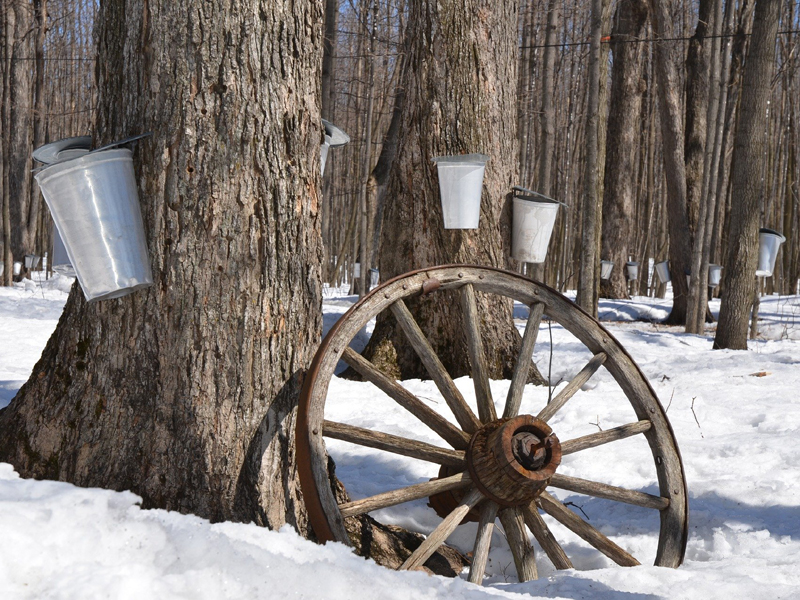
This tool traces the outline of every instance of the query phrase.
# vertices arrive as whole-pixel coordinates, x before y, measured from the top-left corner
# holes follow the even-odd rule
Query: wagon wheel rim
[[[459,503],[400,568],[417,568],[443,544],[470,511],[480,514],[469,581],[479,584],[483,577],[495,520],[499,519],[508,538],[520,582],[537,577],[536,560],[526,526],[557,570],[573,565],[538,511],[542,510],[620,566],[635,566],[638,560],[547,492],[554,488],[658,510],[661,522],[655,566],[678,567],[684,558],[688,534],[688,495],[680,453],[668,418],[649,382],[621,344],[592,317],[552,288],[510,272],[488,267],[448,265],[417,270],[391,279],[362,298],[335,323],[319,347],[304,382],[299,404],[297,432],[298,474],[311,525],[319,542],[334,540],[349,544],[343,518],[453,490],[463,493]],[[475,438],[493,436],[494,448],[504,448],[495,429],[517,418],[527,371],[542,317],[546,316],[561,325],[589,349],[593,359],[533,418],[540,438],[539,454],[550,432],[547,423],[602,365],[610,372],[636,413],[637,421],[605,431],[565,441],[549,440],[551,452],[571,454],[637,435],[644,435],[651,452],[659,486],[659,496],[559,474],[548,457],[553,472],[541,477],[547,482],[524,499],[502,497],[502,489],[475,470]],[[458,472],[454,475],[339,505],[330,486],[324,437],[331,437],[443,465]],[[341,358],[434,431],[451,448],[444,448],[391,435],[387,437],[356,427],[324,420],[324,411],[328,385]],[[455,416],[457,425],[428,413],[415,398],[347,346],[357,332],[381,311],[391,310]],[[478,409],[477,416],[466,404],[444,369],[419,333],[403,299],[436,289],[460,289]],[[482,357],[478,320],[470,311],[475,309],[474,290],[498,294],[531,307],[503,414],[496,415]],[[500,449],[491,456],[496,460]]]

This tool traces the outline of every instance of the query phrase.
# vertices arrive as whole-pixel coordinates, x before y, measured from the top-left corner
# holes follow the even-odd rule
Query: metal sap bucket
[[[375,268],[370,268],[369,272],[370,276],[370,286],[373,287],[377,286],[379,283],[379,270]]]
[[[0,261],[0,276],[2,276],[4,272],[4,261]]]
[[[710,264],[708,267],[708,283],[709,287],[714,288],[720,284],[721,280],[721,272],[723,268],[722,266],[714,264]]]
[[[342,130],[325,119],[321,119],[325,131],[323,144],[321,144],[320,149],[321,175],[324,175],[327,158],[329,149],[345,145],[350,142],[350,137]]]
[[[24,262],[26,270],[30,271],[31,270],[35,270],[38,266],[40,259],[38,255],[29,254],[24,256]]]
[[[668,261],[663,261],[655,264],[655,270],[660,282],[663,284],[670,283],[671,279],[668,266]]]
[[[481,154],[471,154],[469,155],[436,157],[432,159],[437,166],[444,224],[444,229],[475,229],[479,228],[480,206],[485,164],[488,160],[488,156]]]
[[[639,263],[634,261],[630,261],[626,263],[627,276],[628,274],[628,280],[638,280],[638,273]]]
[[[22,263],[20,262],[14,262],[13,265],[13,275],[17,276],[21,274],[22,268]]]
[[[515,187],[516,193],[513,200],[512,237],[512,257],[518,261],[530,263],[541,263],[545,261],[552,233],[558,213],[559,203],[551,198],[523,188]]]
[[[768,277],[772,276],[778,252],[781,244],[785,242],[786,238],[776,231],[762,227],[759,232],[759,250],[758,267],[756,272],[756,276],[763,277]]]
[[[121,297],[153,283],[140,209],[132,159],[132,150],[120,148],[92,152],[78,158],[50,165],[35,175],[87,301]]]
[[[53,235],[53,247],[52,270],[62,275],[70,277],[76,277],[76,274],[68,256],[64,243],[59,233],[57,228],[54,228]]]
[[[600,270],[601,279],[606,280],[610,279],[614,264],[613,261],[601,260],[601,272]]]
[[[361,267],[360,262],[355,262],[353,268],[353,277],[356,278],[360,278],[361,274]]]

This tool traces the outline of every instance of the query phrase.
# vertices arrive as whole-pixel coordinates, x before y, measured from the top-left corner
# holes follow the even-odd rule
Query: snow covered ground
[[[288,528],[275,532],[244,524],[211,524],[197,517],[139,508],[135,494],[78,488],[60,482],[21,480],[10,465],[0,463],[0,598],[333,598],[454,598],[521,597],[643,600],[661,598],[800,598],[800,296],[763,298],[761,336],[747,352],[711,351],[712,332],[698,337],[654,322],[667,314],[670,302],[638,297],[628,302],[601,302],[600,317],[642,368],[664,404],[681,448],[690,494],[690,536],[684,565],[676,570],[650,566],[620,568],[545,517],[577,568],[556,572],[546,558],[539,561],[540,580],[517,583],[510,552],[497,528],[484,587],[419,573],[396,573],[367,562],[336,543],[321,547],[305,541]],[[61,279],[0,290],[0,407],[6,405],[25,381],[58,320],[70,281]],[[354,499],[426,480],[437,473],[429,465],[332,441],[328,447],[337,460],[337,473]],[[566,457],[559,471],[651,493],[657,490],[652,462],[641,436]],[[658,517],[652,511],[564,492],[557,495],[644,563],[652,563],[658,537]],[[562,440],[631,421],[632,411],[610,375],[602,368],[551,422]],[[436,444],[405,413],[366,384],[335,379],[328,399],[329,418],[365,427],[403,432]],[[534,359],[554,384],[569,380],[587,361],[591,354],[560,326],[543,323]],[[424,501],[376,512],[375,517],[421,531],[429,530],[438,520]],[[355,300],[330,290],[325,297],[325,327],[329,327]],[[434,408],[442,400],[429,382],[411,381],[405,385]],[[537,412],[549,390],[528,386],[522,412]],[[449,540],[469,552],[476,526],[464,525]],[[474,398],[469,379],[456,380],[465,397]],[[495,398],[504,398],[506,382],[491,382]]]

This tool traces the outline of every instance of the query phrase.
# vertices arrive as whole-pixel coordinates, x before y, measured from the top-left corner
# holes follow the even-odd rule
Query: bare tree
[[[749,314],[756,288],[754,275],[758,260],[759,198],[763,189],[762,175],[766,148],[766,115],[772,75],[774,71],[776,39],[780,17],[780,0],[756,0],[753,31],[744,68],[738,126],[735,135],[732,177],[731,220],[731,241],[725,265],[724,282],[726,292],[722,300],[719,322],[714,343],[715,348],[746,349]]]

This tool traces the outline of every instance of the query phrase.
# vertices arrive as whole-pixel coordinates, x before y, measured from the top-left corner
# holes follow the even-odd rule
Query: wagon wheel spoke
[[[449,477],[416,484],[388,492],[379,494],[362,499],[341,504],[339,509],[343,517],[350,517],[370,512],[376,510],[428,497],[432,495],[448,491],[461,489],[471,486],[472,482],[468,473],[464,472]]]
[[[475,292],[472,284],[468,283],[461,287],[461,299],[467,335],[467,343],[469,358],[472,369],[472,377],[475,390],[479,416],[480,420],[484,423],[496,420],[497,416],[489,384],[488,370],[486,365],[484,350],[481,337]]]
[[[662,497],[588,480],[567,476],[555,473],[550,480],[549,485],[556,488],[563,489],[591,496],[653,509],[660,510],[668,508],[670,502],[668,498]]]
[[[518,576],[520,582],[537,579],[538,575],[535,559],[534,550],[525,531],[523,516],[517,507],[504,509],[500,513],[500,517],[514,560]]]
[[[636,566],[640,565],[639,561],[612,541],[593,526],[587,523],[555,498],[545,491],[539,497],[537,501],[543,509],[554,518],[609,558],[621,566]]]
[[[534,504],[521,508],[521,510],[526,524],[555,567],[560,570],[573,568],[571,561],[553,535]]]
[[[561,442],[562,455],[566,455],[587,449],[600,446],[611,442],[627,438],[651,430],[652,424],[650,420],[643,420],[637,422],[628,424],[600,432]]]
[[[323,424],[323,435],[327,437],[410,457],[417,459],[458,468],[465,468],[464,457],[464,451],[442,448],[423,442],[385,433],[336,422],[325,420]]]
[[[365,379],[373,384],[426,425],[455,448],[464,450],[468,447],[470,436],[455,426],[441,415],[429,407],[413,394],[404,388],[394,380],[388,377],[378,369],[369,361],[347,346],[341,358]]]
[[[487,500],[483,505],[481,509],[480,520],[478,526],[478,530],[473,551],[473,558],[468,577],[468,581],[475,584],[481,584],[484,575],[489,552],[492,533],[499,506],[493,501]]]
[[[430,374],[461,427],[468,433],[473,433],[482,425],[469,407],[458,389],[403,301],[398,300],[391,305],[391,309],[400,326],[428,372]]]
[[[531,306],[519,353],[515,366],[507,396],[503,417],[510,418],[517,416],[520,408],[523,389],[528,379],[530,364],[545,307],[543,303],[536,303]]]
[[[607,357],[606,352],[598,352],[584,367],[552,400],[536,417],[546,422],[556,414],[566,403],[594,374],[603,364]]]
[[[461,502],[436,528],[408,558],[401,566],[400,570],[413,569],[423,565],[428,558],[444,543],[449,536],[458,526],[469,511],[483,499],[483,495],[476,489],[472,489]]]

